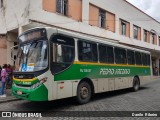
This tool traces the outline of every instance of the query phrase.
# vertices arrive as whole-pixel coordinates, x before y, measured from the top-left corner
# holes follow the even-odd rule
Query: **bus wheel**
[[[81,82],[78,86],[77,91],[77,100],[79,104],[84,104],[88,102],[89,102],[89,101],[91,97],[91,88],[89,84],[90,83],[85,82]]]
[[[134,77],[133,82],[133,88],[132,88],[134,92],[138,91],[140,87],[140,83],[138,78],[136,77]]]

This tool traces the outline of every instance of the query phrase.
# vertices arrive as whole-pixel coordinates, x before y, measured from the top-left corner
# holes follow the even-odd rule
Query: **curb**
[[[22,100],[23,99],[17,98],[11,96],[9,97],[0,98],[0,103],[2,103],[14,101]]]
[[[160,80],[160,77],[156,78],[153,78],[153,80]]]

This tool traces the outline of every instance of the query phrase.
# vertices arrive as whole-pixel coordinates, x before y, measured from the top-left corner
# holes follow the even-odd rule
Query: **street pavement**
[[[11,89],[5,89],[5,91],[6,97],[0,97],[0,103],[14,101],[19,100],[21,100],[12,96],[12,92]],[[153,81],[160,79],[160,76],[154,76],[153,79]],[[1,87],[1,83],[0,81],[0,85]]]
[[[12,96],[12,92],[11,89],[5,89],[5,91],[6,97],[0,97],[0,103],[8,102],[12,101],[21,100],[18,98],[14,98],[16,97]],[[160,80],[160,76],[154,76],[153,79],[153,81]],[[0,85],[1,87],[1,83],[0,81]]]

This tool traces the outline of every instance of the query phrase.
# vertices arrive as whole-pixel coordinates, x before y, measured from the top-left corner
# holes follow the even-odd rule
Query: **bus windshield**
[[[38,41],[34,41],[29,43],[23,44],[22,43],[19,49],[18,56],[16,57],[18,57],[16,62],[17,66],[16,67],[16,71],[21,72],[26,72],[39,71],[44,69],[47,68],[48,64],[47,46],[47,41],[42,40],[42,41],[40,40]]]

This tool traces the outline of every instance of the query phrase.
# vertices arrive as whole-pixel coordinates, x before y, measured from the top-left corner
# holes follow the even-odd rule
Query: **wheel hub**
[[[80,91],[81,98],[84,99],[88,97],[88,91],[87,87],[82,87]]]

